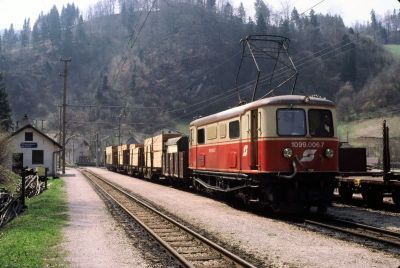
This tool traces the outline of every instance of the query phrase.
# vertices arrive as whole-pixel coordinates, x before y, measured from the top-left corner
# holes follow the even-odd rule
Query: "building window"
[[[198,129],[197,132],[197,143],[200,144],[204,144],[205,140],[205,132],[204,128],[202,129]]]
[[[44,157],[43,150],[32,150],[32,164],[43,164],[44,162]]]
[[[33,141],[33,132],[25,132],[25,141]]]
[[[240,137],[240,133],[239,122],[238,120],[234,121],[233,121],[229,123],[229,138],[232,139],[238,138]]]

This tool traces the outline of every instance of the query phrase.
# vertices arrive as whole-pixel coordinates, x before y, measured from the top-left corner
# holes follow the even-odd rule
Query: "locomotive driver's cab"
[[[301,136],[322,137],[334,137],[334,128],[333,123],[332,114],[330,110],[322,109],[311,109],[307,110],[302,108],[278,108],[276,114],[277,128],[277,132],[278,136],[296,136],[303,137]]]

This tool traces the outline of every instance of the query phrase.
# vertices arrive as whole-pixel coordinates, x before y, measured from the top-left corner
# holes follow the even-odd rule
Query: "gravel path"
[[[276,220],[234,209],[223,203],[194,194],[136,179],[97,168],[91,168],[91,170],[152,201],[171,213],[195,226],[206,230],[211,234],[227,244],[235,246],[241,250],[249,253],[264,261],[264,266],[284,267],[399,267],[400,259],[391,254],[378,251],[350,242],[343,241],[310,231]]]
[[[136,249],[132,247],[124,232],[107,211],[104,203],[82,175],[76,170],[72,169],[68,169],[67,174],[64,178],[68,198],[69,214],[70,218],[69,223],[64,230],[64,241],[63,246],[68,254],[67,260],[71,267],[149,267]]]
[[[347,220],[355,221],[382,228],[400,233],[400,213],[394,212],[382,211],[369,208],[351,206],[344,204],[336,203],[328,210],[328,214],[333,216]]]

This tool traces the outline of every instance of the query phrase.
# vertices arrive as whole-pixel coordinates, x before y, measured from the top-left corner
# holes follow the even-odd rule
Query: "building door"
[[[12,156],[12,170],[13,172],[18,174],[21,173],[21,172],[23,168],[23,153],[14,153]]]
[[[258,110],[256,109],[251,111],[251,121],[250,136],[251,134],[250,141],[250,168],[253,169],[258,169]]]

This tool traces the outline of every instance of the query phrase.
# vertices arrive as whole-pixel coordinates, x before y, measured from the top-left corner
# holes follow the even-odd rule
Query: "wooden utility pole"
[[[65,137],[66,135],[66,109],[67,103],[66,105],[67,97],[67,87],[68,67],[68,63],[71,62],[71,58],[67,59],[60,58],[60,61],[64,63],[64,73],[60,75],[64,78],[63,103],[63,110],[62,108],[63,113],[62,128],[62,149],[63,147],[62,154],[62,173],[65,174],[65,155],[66,147],[65,149],[66,143]]]
[[[96,133],[96,147],[95,145],[96,152],[95,157],[96,155],[96,167],[99,167],[99,156],[98,158],[99,153],[98,152],[99,148],[99,144],[98,133]]]
[[[121,144],[121,114],[118,118],[118,146],[122,145]]]

